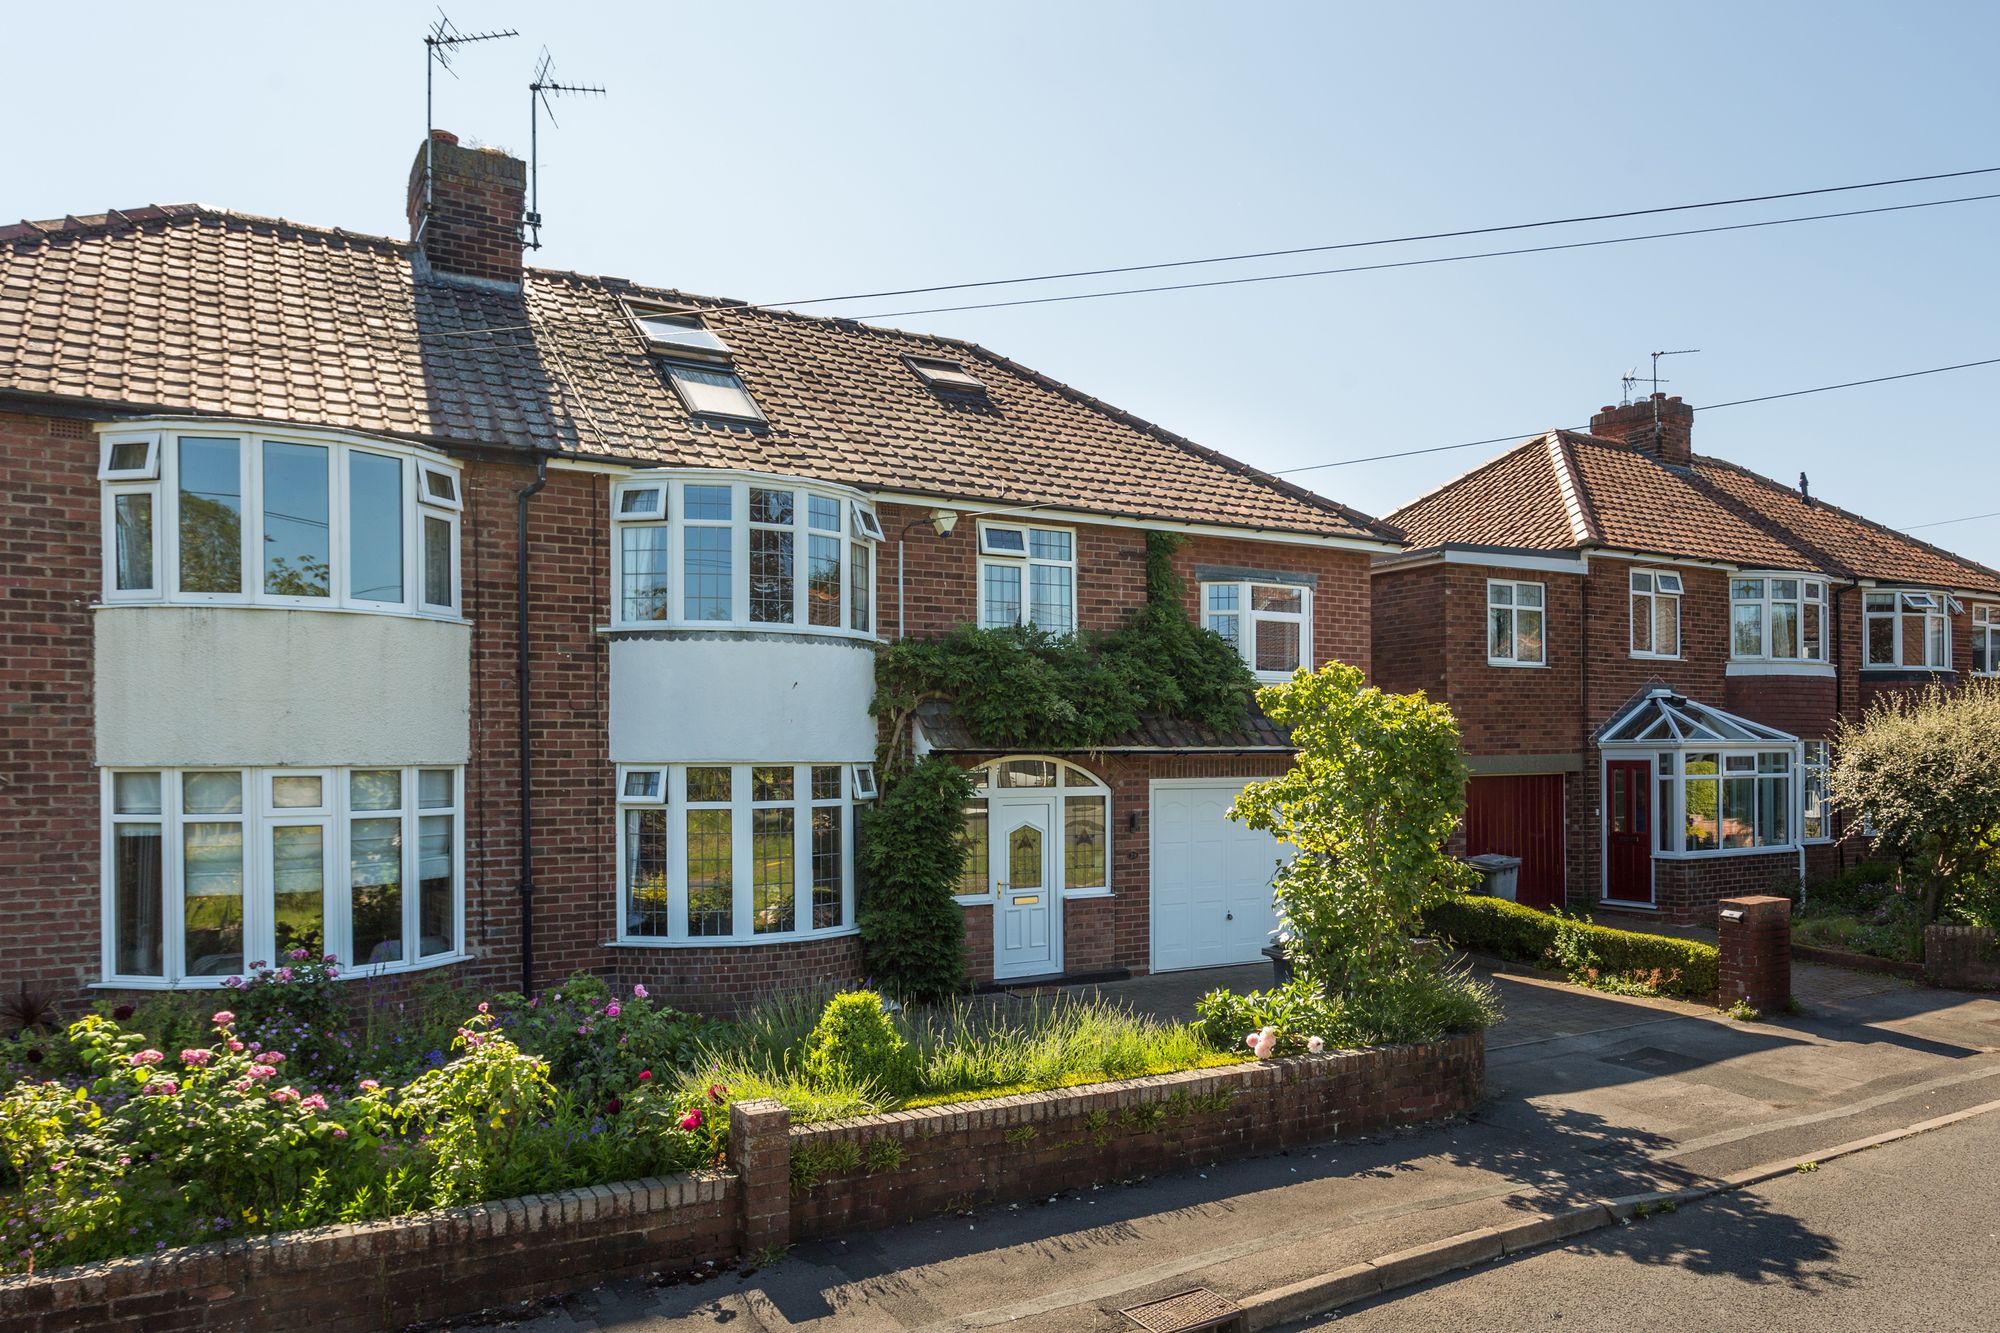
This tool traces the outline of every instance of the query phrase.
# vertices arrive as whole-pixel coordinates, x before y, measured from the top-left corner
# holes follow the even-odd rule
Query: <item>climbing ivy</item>
[[[1150,714],[1202,723],[1219,730],[1240,726],[1255,684],[1236,650],[1224,639],[1191,623],[1182,607],[1185,589],[1171,562],[1181,539],[1167,532],[1147,533],[1146,602],[1123,627],[1111,632],[1054,635],[1032,627],[962,628],[939,639],[898,641],[880,653],[873,711],[888,724],[884,768],[893,772],[903,766],[911,717],[924,701],[945,700],[981,745],[1010,749],[1089,750],[1110,743]]]

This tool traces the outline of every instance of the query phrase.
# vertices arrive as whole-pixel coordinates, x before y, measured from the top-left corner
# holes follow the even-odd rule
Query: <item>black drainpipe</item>
[[[532,827],[531,668],[529,626],[529,512],[531,499],[543,490],[547,481],[548,454],[537,457],[535,481],[517,493],[517,668],[519,765],[520,769],[519,815],[521,978],[520,991],[525,997],[533,994],[533,939],[534,849]]]

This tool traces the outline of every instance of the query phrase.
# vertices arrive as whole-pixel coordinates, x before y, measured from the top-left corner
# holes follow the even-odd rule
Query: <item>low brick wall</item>
[[[172,1250],[159,1255],[72,1267],[37,1277],[0,1278],[0,1333],[113,1330],[129,1333],[204,1330],[256,1333],[266,1330],[311,1330],[315,1333],[366,1333],[567,1291],[615,1277],[734,1260],[741,1247],[740,1179],[734,1172],[707,1172],[508,1200],[352,1226],[333,1227]]]
[[[1470,1033],[1432,1044],[1349,1051],[986,1100],[791,1129],[793,1162],[792,1241],[883,1227],[968,1206],[1046,1198],[1052,1192],[1278,1151],[1291,1146],[1416,1124],[1471,1110],[1484,1096],[1484,1035]]]
[[[1991,928],[1963,926],[1933,925],[1926,929],[1924,971],[1936,985],[1953,988],[1986,990],[2000,988],[2000,940]]]
[[[1472,1109],[1485,1095],[1484,1034],[1468,1034],[1429,1044],[1328,1053],[795,1127],[775,1100],[745,1101],[731,1108],[729,1169],[517,1199],[372,1223],[195,1247],[0,1281],[0,1333],[313,1330],[317,1333],[363,1333],[500,1306],[646,1272],[677,1271],[776,1249],[798,1240],[862,1232],[973,1205],[1021,1201],[1095,1183],[1180,1169],[1433,1120]]]

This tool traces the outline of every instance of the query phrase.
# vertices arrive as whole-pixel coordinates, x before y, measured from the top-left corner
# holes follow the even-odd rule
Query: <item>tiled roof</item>
[[[1128,516],[1394,542],[1393,532],[1358,512],[1185,440],[973,344],[836,320],[763,310],[614,279],[530,269],[520,292],[421,278],[403,242],[180,204],[0,228],[0,390],[155,411],[219,414],[362,430],[450,444],[495,444],[643,463],[782,471],[880,489]],[[703,307],[768,420],[768,429],[732,428],[691,419],[621,305],[624,297]],[[907,353],[959,359],[988,387],[984,402],[933,392],[902,360]]]
[[[1101,750],[1211,750],[1225,752],[1293,748],[1289,733],[1267,718],[1253,701],[1239,727],[1220,732],[1199,723],[1147,714],[1136,729],[1107,743]],[[934,700],[920,705],[916,714],[926,741],[936,750],[953,753],[996,754],[1011,752],[1012,747],[990,745],[975,737],[948,703]]]
[[[2000,573],[1815,499],[1808,503],[1796,490],[1720,459],[1695,455],[1688,467],[1668,467],[1642,448],[1559,430],[1522,444],[1388,516],[1415,549],[1456,544],[1567,551],[1601,548],[1766,568],[1816,570],[1838,577],[1901,581],[1983,592],[2000,592]]]

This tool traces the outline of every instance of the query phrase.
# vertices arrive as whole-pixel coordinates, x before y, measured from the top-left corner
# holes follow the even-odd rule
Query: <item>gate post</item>
[[[1741,1000],[1765,1014],[1785,1008],[1791,997],[1791,901],[1786,897],[1758,895],[1723,900],[1719,905],[1719,1004],[1725,1008]]]
[[[772,1098],[740,1101],[730,1107],[728,1161],[739,1177],[743,1247],[746,1256],[782,1249],[791,1243],[790,1157],[789,1112],[783,1104]]]

